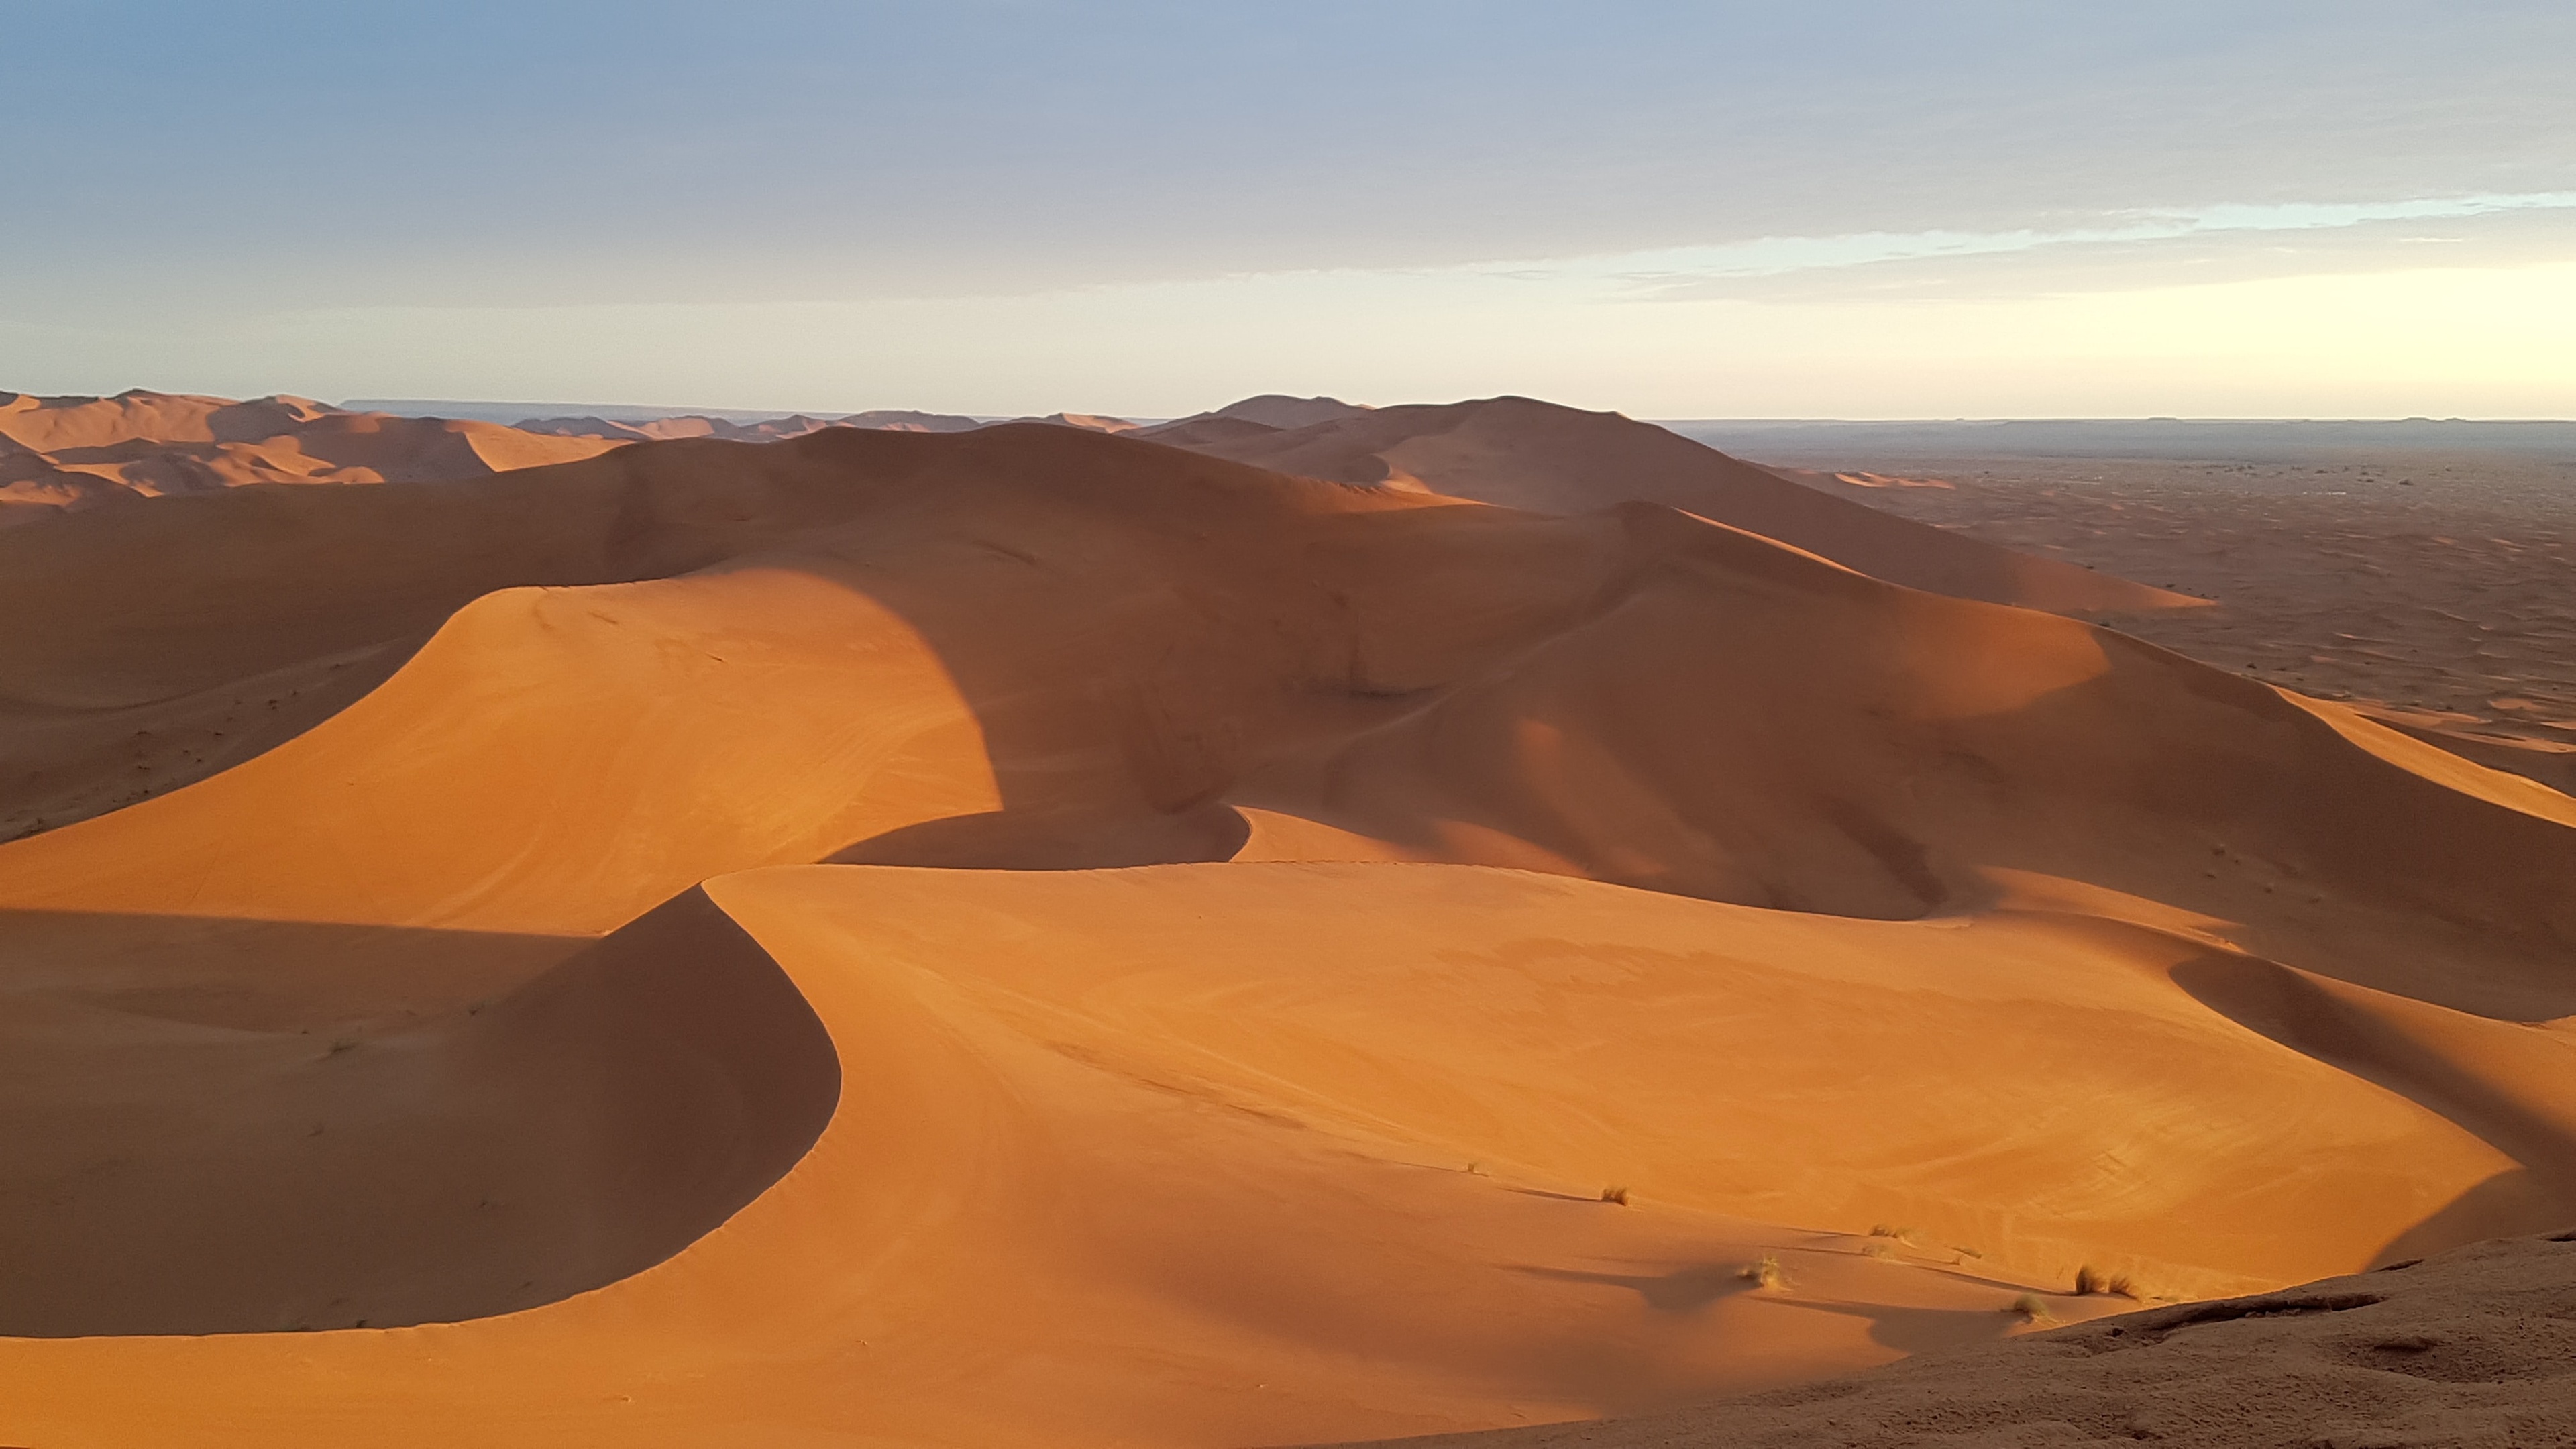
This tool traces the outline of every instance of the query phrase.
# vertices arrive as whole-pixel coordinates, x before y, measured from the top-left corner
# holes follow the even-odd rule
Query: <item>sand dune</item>
[[[2129,619],[2126,627],[2159,644],[2305,693],[2349,702],[2391,725],[2489,766],[2525,774],[2562,791],[2576,787],[2576,540],[2568,537],[2567,463],[2505,451],[2437,453],[2393,451],[2303,454],[2264,462],[2002,457],[1886,460],[1887,468],[1950,470],[1946,490],[1847,490],[1892,512],[2033,553],[2080,561],[2211,599],[2218,608]],[[1843,489],[1827,475],[1803,474],[1827,489]]]
[[[1756,911],[1501,871],[1399,866],[1192,866],[1106,874],[790,869],[721,879],[478,1014],[452,1011],[336,1051],[304,1036],[274,1099],[256,1104],[322,1132],[274,1150],[418,1153],[419,1128],[368,1111],[446,1053],[467,1054],[496,1098],[515,1085],[512,1055],[545,1042],[558,1092],[547,1120],[592,1171],[538,1171],[443,1123],[458,1145],[432,1160],[445,1191],[396,1197],[340,1276],[269,1274],[225,1328],[403,1322],[403,1272],[444,1248],[445,1290],[489,1282],[486,1312],[553,1285],[517,1281],[636,1219],[725,1197],[778,1136],[708,1156],[752,1107],[792,1124],[831,1113],[813,1150],[723,1229],[601,1292],[478,1322],[413,1330],[11,1344],[0,1353],[0,1426],[33,1441],[150,1439],[184,1403],[210,1442],[686,1442],[794,1405],[826,1432],[920,1443],[1233,1443],[1355,1436],[1638,1410],[1904,1353],[1992,1340],[2020,1321],[2005,1311],[2029,1282],[2068,1277],[2080,1257],[2136,1273],[2157,1291],[2301,1274],[2297,1265],[2370,1254],[2501,1156],[2440,1116],[2203,1008],[2164,970],[2188,945],[2101,937],[2077,924],[2000,919],[1968,926],[1872,923]],[[839,1075],[777,1049],[730,1058],[723,1043],[788,1038],[712,946],[709,901],[777,961],[829,1034]],[[1709,1206],[1751,1197],[1808,1224],[1773,1228]],[[1757,1290],[1737,1269],[1768,1253],[1786,1285]],[[2166,1264],[2159,1240],[2206,1259],[2218,1242],[2226,1269]],[[647,1098],[569,1089],[657,1082]],[[2067,1317],[2122,1300],[2050,1298]],[[1600,1183],[1633,1188],[1630,1205],[1594,1201]],[[1865,1235],[1893,1215],[1913,1242]],[[2053,1255],[2052,1275],[1997,1264]]]
[[[1897,590],[1730,531],[1637,505],[1625,517],[1661,560],[1598,616],[1400,720],[1272,771],[1238,797],[1342,832],[1342,847],[1393,858],[1448,859],[1551,870],[1781,909],[1899,918],[2018,903],[2072,906],[2160,927],[2182,925],[2279,958],[2496,1015],[2557,1016],[2576,1010],[2565,967],[2576,907],[2564,884],[2576,866],[2576,801],[2447,757],[2321,702],[2302,706],[2269,689],[2077,622]],[[2475,973],[2426,967],[2473,958]],[[1312,849],[1292,830],[1280,849]]]
[[[1012,420],[1019,422],[1030,422],[1077,428],[1088,431],[1115,434],[1137,429],[1140,425],[1126,419],[1100,415],[1060,412],[1038,417],[1028,417]]]
[[[1301,398],[1278,394],[1264,394],[1242,399],[1214,410],[1179,419],[1147,431],[1146,436],[1161,438],[1164,430],[1220,420],[1243,422],[1270,429],[1293,429],[1362,417],[1375,410],[1367,405],[1352,404],[1330,397]]]
[[[1824,495],[1652,425],[1517,397],[1441,406],[1407,406],[1371,410],[1268,433],[1248,432],[1237,414],[1220,430],[1203,425],[1156,436],[1163,441],[1297,475],[1434,493],[1532,511],[1581,514],[1628,500],[1658,503],[1764,535],[1890,581],[1957,596],[2065,612],[2104,613],[2199,607],[2205,602],[1902,521],[1864,506]]]
[[[828,419],[796,415],[750,422],[687,414],[642,419],[614,420],[591,416],[566,416],[529,419],[512,425],[516,430],[529,433],[635,441],[707,437],[746,442],[772,442],[800,436],[830,426],[918,432],[957,432],[984,426],[979,420],[970,417],[905,410],[875,410]]]
[[[0,584],[49,627],[3,636],[16,767],[64,800],[97,802],[151,710],[259,747],[177,789],[0,846],[0,1138],[13,1251],[2,1271],[0,1432],[10,1442],[698,1444],[730,1440],[1048,1445],[1303,1443],[1650,1411],[2007,1335],[2029,1290],[2067,1319],[2132,1305],[2063,1291],[2086,1264],[2168,1298],[2268,1288],[2576,1217],[2574,801],[2374,724],[2074,620],[1903,587],[1667,503],[1521,512],[1363,480],[1321,481],[1069,426],[940,435],[830,428],[768,446],[688,439],[464,482],[218,493],[71,516],[0,538]],[[1505,403],[1461,410],[1414,460],[1521,430],[1540,462],[1620,420]]]
[[[593,440],[537,436],[489,423],[348,412],[306,399],[276,397],[247,401],[132,391],[112,398],[0,396],[0,524],[29,522],[59,509],[81,509],[141,498],[200,492],[254,483],[369,483],[467,477],[594,456],[608,445]]]

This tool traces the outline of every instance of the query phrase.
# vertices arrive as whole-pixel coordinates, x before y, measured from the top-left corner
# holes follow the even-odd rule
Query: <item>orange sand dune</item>
[[[589,439],[542,437],[490,423],[348,412],[303,398],[275,397],[248,401],[134,391],[111,398],[46,398],[0,393],[0,524],[31,521],[52,511],[259,483],[367,483],[467,477],[594,456],[610,444]]]
[[[1253,837],[1250,854],[1299,856],[1323,847],[1371,858],[1464,860],[1569,873],[1772,907],[1894,919],[2008,903],[2063,906],[2192,931],[2325,971],[2491,1014],[2542,1018],[2576,1011],[2567,947],[2576,939],[2576,800],[2457,760],[2325,703],[2306,702],[2075,621],[1898,590],[1737,533],[1637,505],[1625,517],[1662,562],[1593,618],[1395,722],[1272,771],[1234,796],[1289,818]],[[1332,827],[1336,841],[1320,846],[1306,821]]]
[[[1271,433],[1249,432],[1233,417],[1222,428],[1187,421],[1161,440],[1293,474],[1401,489],[1414,489],[1539,512],[1581,513],[1630,500],[1658,503],[1764,535],[1893,582],[1963,597],[2080,614],[2200,607],[2202,601],[1922,526],[1797,484],[1651,424],[1514,397],[1466,403],[1375,409]]]
[[[1425,505],[1420,496],[1291,481],[1170,451],[1013,428],[948,439],[839,430],[767,449],[675,444],[461,489],[311,495],[367,537],[430,535],[382,521],[446,509],[522,539],[523,554],[482,563],[615,579],[731,560],[713,572],[588,594],[501,591],[464,608],[401,677],[301,745],[351,763],[309,768],[279,754],[128,814],[28,842],[10,898],[51,906],[127,908],[185,884],[190,909],[229,916],[227,879],[260,868],[241,821],[271,815],[298,840],[348,832],[323,873],[296,870],[294,918],[601,931],[712,873],[828,855],[889,863],[1097,865],[1232,853],[1223,798],[1342,832],[1320,846],[1254,840],[1255,853],[1352,852],[1550,868],[1752,904],[1897,918],[2076,886],[2138,898],[2150,923],[2216,918],[2254,950],[2372,979],[2427,951],[2489,964],[2451,987],[2405,982],[2483,1011],[2549,1015],[2576,1009],[2553,965],[2575,927],[2561,890],[2576,808],[2554,793],[2467,766],[2355,719],[2339,729],[2273,692],[2079,623],[1899,590],[1743,534],[1642,505],[1584,520]],[[359,767],[377,801],[363,810],[251,806]],[[590,827],[554,797],[618,801],[622,860],[575,849]],[[777,678],[793,706],[744,716],[737,678]],[[419,860],[452,837],[472,902]],[[603,736],[704,731],[633,751],[599,751]],[[565,769],[597,775],[585,789],[530,790]],[[2390,812],[2412,823],[2393,835],[2349,828]],[[381,565],[348,582],[360,594],[400,574]],[[513,524],[514,508],[551,517],[553,534]],[[424,834],[420,809],[471,825]]]
[[[359,772],[458,820],[457,848],[478,853],[501,836],[457,789],[497,757],[514,773],[469,788],[534,821],[560,813],[558,801],[520,789],[566,762],[603,771],[603,800],[714,771],[637,849],[677,851],[667,869],[604,864],[605,896],[582,900],[502,871],[487,887],[549,900],[542,929],[604,930],[704,876],[751,864],[813,859],[896,828],[1016,804],[1008,829],[1105,816],[1189,835],[1185,807],[1241,749],[1385,717],[1333,576],[1400,577],[1414,607],[1401,625],[1407,658],[1479,660],[1516,646],[1526,625],[1580,605],[1587,582],[1495,580],[1501,608],[1454,621],[1431,609],[1444,580],[1408,570],[1454,556],[1449,577],[1462,583],[1494,545],[1520,559],[1547,542],[1491,530],[1365,531],[1355,519],[1433,511],[1399,495],[1287,480],[1224,462],[1066,429],[1024,426],[949,437],[837,430],[770,447],[695,441],[633,448],[587,463],[433,487],[245,493],[156,504],[145,530],[70,518],[26,564],[30,606],[54,610],[62,631],[8,642],[44,704],[68,712],[210,690],[415,628],[424,611],[463,607],[403,676],[297,746],[375,762]],[[151,874],[127,846],[138,821],[179,821],[243,867],[241,802],[316,773],[275,753],[173,796],[24,843],[31,858],[125,860],[119,880]],[[320,808],[255,808],[289,841],[343,828],[427,843],[405,814]],[[303,899],[369,920],[429,923],[392,897],[315,878]],[[79,557],[158,562],[155,588],[121,595]],[[599,751],[600,732],[661,731],[682,719],[691,733],[633,755]],[[656,578],[594,596],[508,587]],[[381,867],[434,894],[453,887],[399,858]],[[780,707],[745,709],[741,681],[768,680]],[[124,885],[100,883],[77,897],[133,903]],[[1208,540],[1247,529],[1263,537],[1217,550]],[[586,841],[585,824],[566,816],[562,839]],[[205,548],[210,532],[232,532],[235,549]],[[556,863],[569,870],[594,853],[572,847]]]
[[[1049,874],[824,868],[724,877],[488,1006],[332,1047],[272,1029],[301,1053],[267,1068],[279,1158],[415,1161],[419,1129],[386,1107],[452,1057],[495,1099],[535,1077],[539,1126],[505,1138],[447,1121],[436,1184],[378,1212],[342,1271],[239,1305],[232,1329],[337,1329],[317,1334],[16,1342],[0,1349],[0,1432],[30,1442],[155,1442],[184,1417],[198,1443],[698,1443],[772,1422],[866,1443],[1218,1444],[1349,1437],[1635,1410],[2006,1333],[2025,1273],[1996,1261],[2101,1262],[2170,1293],[2301,1274],[2366,1255],[2504,1163],[2496,1148],[2408,1098],[2242,1029],[2170,977],[2195,947],[2038,917],[1931,925],[1796,916],[1470,867],[1219,865]],[[436,1287],[489,1282],[485,1313],[526,1303],[538,1264],[558,1279],[708,1202],[806,1135],[829,1112],[813,1150],[720,1230],[605,1290],[477,1322],[384,1331],[419,1299],[424,1258],[457,1265]],[[798,994],[829,1036],[829,1061],[798,1044]],[[1768,1251],[1787,1284],[1759,1290],[1736,1270]],[[1916,1229],[1867,1257],[1873,1218]],[[282,1210],[329,1218],[330,1207],[281,1191]],[[1604,1181],[1634,1189],[1627,1208],[1594,1201]],[[761,986],[764,950],[797,991]],[[2063,1315],[2120,1306],[2057,1296]]]
[[[361,657],[387,676],[353,703],[279,701],[281,743],[170,792],[0,847],[0,1208],[18,1246],[3,1271],[1,1441],[44,1443],[599,1443],[1199,1444],[1318,1441],[1646,1410],[2002,1335],[2012,1298],[2090,1264],[2164,1296],[2265,1287],[2576,1215],[2574,800],[2082,622],[1919,592],[1652,502],[1564,517],[1292,476],[1080,428],[1021,425],[947,436],[830,429],[771,446],[683,440],[458,484],[234,492],[60,519],[0,544],[0,580],[59,627],[1,639],[21,716],[48,720],[59,784],[108,767],[72,747],[175,700],[269,712],[250,684]],[[1738,1276],[1770,1252],[1784,1286]]]

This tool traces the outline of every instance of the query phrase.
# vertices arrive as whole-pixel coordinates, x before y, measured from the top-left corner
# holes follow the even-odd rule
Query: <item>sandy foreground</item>
[[[1068,425],[636,442],[554,466],[347,488],[243,486],[56,513],[1,533],[0,756],[21,834],[0,853],[0,1439],[15,1444],[1288,1444],[1383,1438],[1682,1409],[1924,1354],[1869,1395],[2040,1374],[2083,1319],[2324,1279],[2576,1221],[2576,801],[2321,700],[2178,655],[2093,621],[2196,617],[2200,600],[1904,519],[1614,417],[1513,401],[1102,430]],[[2486,1294],[2479,1250],[2380,1279]]]
[[[2431,1260],[2263,1295],[2162,1308],[2023,1337],[2007,1345],[1923,1356],[1891,1369],[1737,1399],[1720,1406],[1637,1420],[1410,1440],[1415,1449],[1715,1449],[1731,1446],[1889,1448],[1918,1444],[2300,1446],[2514,1449],[2570,1443],[2570,1378],[2576,1378],[2576,1245],[2560,1234],[2476,1245]]]

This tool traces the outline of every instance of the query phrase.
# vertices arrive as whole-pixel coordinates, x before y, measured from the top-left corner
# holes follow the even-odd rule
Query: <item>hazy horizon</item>
[[[2349,424],[2358,425],[2426,423],[2436,424],[2576,426],[2576,417],[2478,417],[2417,414],[2401,417],[2105,415],[2099,416],[1910,416],[1736,416],[1650,417],[1645,421],[1757,425],[1968,425],[2013,423]],[[849,416],[868,411],[952,412],[989,421],[1045,414],[981,413],[928,408],[829,405],[821,408],[737,407],[661,403],[536,401],[511,399],[353,398],[337,400],[317,399],[339,408],[404,412],[442,407],[505,411],[529,418],[560,416],[723,417],[736,419]],[[1130,414],[1071,407],[1045,411],[1091,412],[1140,422],[1165,422],[1186,414]],[[1380,407],[1414,402],[1443,403],[1470,399],[1406,399],[1362,404]],[[447,416],[480,417],[481,412],[459,412]]]

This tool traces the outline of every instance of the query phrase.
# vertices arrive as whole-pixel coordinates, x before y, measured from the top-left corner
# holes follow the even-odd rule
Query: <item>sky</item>
[[[1380,403],[1519,393],[1653,417],[2576,416],[2576,4],[2530,3],[1872,0],[1072,4],[1027,0],[356,4],[0,0],[0,389],[640,403],[786,409],[1181,415],[1253,392],[1323,393]]]

